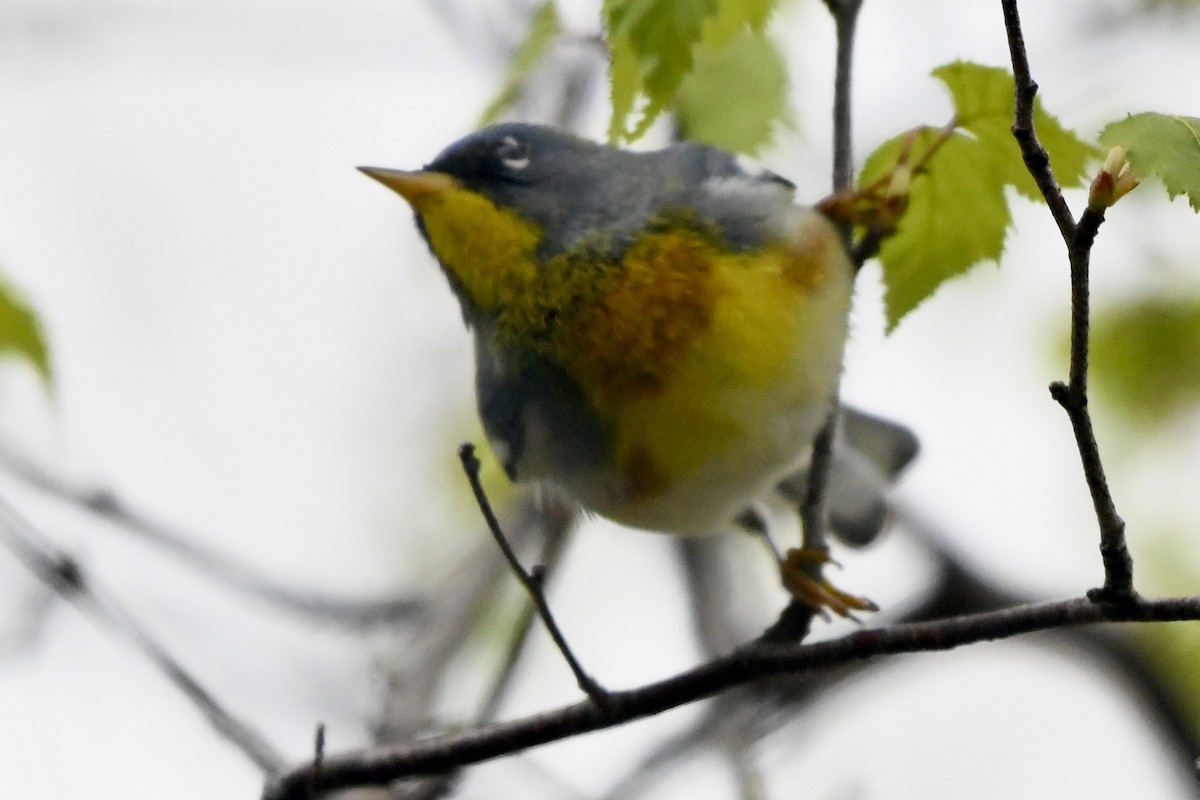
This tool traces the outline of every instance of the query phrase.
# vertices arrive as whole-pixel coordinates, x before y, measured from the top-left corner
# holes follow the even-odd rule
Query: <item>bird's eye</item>
[[[527,148],[513,136],[505,136],[497,148],[496,154],[503,166],[508,170],[514,172],[522,170],[529,165],[530,160]]]

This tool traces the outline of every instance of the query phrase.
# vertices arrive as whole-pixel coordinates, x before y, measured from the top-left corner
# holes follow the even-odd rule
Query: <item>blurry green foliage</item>
[[[545,0],[533,15],[527,33],[510,60],[502,86],[481,115],[479,125],[484,126],[493,123],[516,102],[527,79],[549,50],[561,32],[559,12],[555,0]]]
[[[859,187],[915,167],[907,180],[907,209],[881,248],[887,324],[889,331],[947,281],[983,261],[999,261],[1011,221],[1009,188],[1037,202],[1042,198],[1011,133],[1015,94],[1012,76],[1004,69],[958,61],[938,68],[932,74],[946,85],[956,112],[948,130],[923,130],[894,137],[872,152],[861,172]],[[789,121],[787,68],[782,54],[764,31],[779,0],[603,0],[602,22],[609,51],[612,112],[609,139],[617,143],[638,138],[663,112],[673,111],[681,136],[752,155],[768,143],[777,124]],[[1200,209],[1200,119],[1141,113],[1106,127],[1101,138],[1106,146],[1125,146],[1131,169],[1140,176],[1158,175],[1173,196],[1182,192]],[[545,0],[535,11],[525,38],[516,51],[500,92],[484,113],[484,123],[494,120],[515,101],[525,81],[562,32],[555,0]],[[1078,137],[1045,110],[1039,97],[1035,103],[1034,120],[1038,138],[1049,154],[1056,179],[1064,187],[1082,186],[1088,164],[1099,159],[1100,149]]]
[[[877,148],[867,159],[858,181],[862,187],[888,174],[906,152],[911,165],[941,140],[940,148],[912,178],[908,204],[897,231],[883,243],[879,256],[883,269],[887,324],[890,331],[944,282],[965,272],[979,262],[999,260],[1011,218],[1006,186],[1033,200],[1041,198],[1011,133],[1015,91],[1012,76],[1004,70],[960,61],[934,69],[933,75],[946,85],[955,106],[954,129],[943,136],[941,131],[928,130],[897,136]],[[1037,100],[1034,123],[1040,140],[1049,152],[1058,182],[1067,187],[1082,185],[1086,164],[1099,155],[1097,149],[1063,127]]]
[[[0,355],[15,356],[26,361],[33,366],[47,387],[53,382],[48,347],[39,318],[28,304],[7,283],[0,279]]]
[[[1143,655],[1172,691],[1170,696],[1193,726],[1200,727],[1200,623],[1187,622],[1183,623],[1160,623],[1134,626],[1134,633]],[[1194,595],[1200,579],[1200,565],[1195,556],[1194,534],[1181,531],[1152,536],[1148,547],[1142,548],[1139,566],[1143,575],[1148,575],[1154,592],[1172,596]]]
[[[1200,406],[1200,296],[1146,297],[1094,313],[1091,340],[1091,374],[1098,390],[1103,394],[1107,407],[1137,424],[1161,424],[1185,413],[1194,413]]]
[[[1156,623],[1133,626],[1140,651],[1171,690],[1171,697],[1186,719],[1195,727],[1200,726],[1200,624],[1192,623]],[[1195,582],[1190,587],[1180,592],[1180,596],[1195,594]]]
[[[761,37],[775,6],[774,0],[603,0],[603,20],[611,59],[610,76],[612,115],[609,131],[610,142],[633,141],[645,133],[658,116],[671,107],[684,80],[698,62],[719,54],[741,34],[748,31]],[[708,114],[725,114],[722,108],[712,107]],[[643,103],[634,120],[640,99]]]
[[[1192,208],[1200,212],[1200,118],[1154,113],[1139,113],[1108,125],[1100,133],[1100,142],[1107,147],[1123,146],[1131,170],[1140,180],[1155,176],[1162,181],[1172,199],[1181,194],[1186,195]]]
[[[722,50],[701,49],[696,55],[694,69],[680,84],[675,112],[680,134],[685,139],[707,143],[732,151],[754,155],[770,140],[777,123],[790,121],[787,103],[788,75],[783,55],[769,38],[749,30],[743,30],[735,35]]]

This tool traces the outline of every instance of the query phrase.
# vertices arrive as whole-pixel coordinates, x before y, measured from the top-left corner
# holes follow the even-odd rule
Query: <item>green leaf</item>
[[[1041,195],[1027,170],[1011,131],[1015,93],[1013,79],[1005,70],[958,61],[935,69],[933,75],[945,83],[955,106],[955,129],[944,136],[941,131],[924,130],[915,136],[901,135],[883,144],[868,158],[859,178],[862,187],[892,171],[909,141],[909,166],[919,162],[940,139],[940,147],[912,180],[906,209],[894,234],[884,241],[879,253],[885,286],[885,307],[888,332],[948,279],[963,274],[980,261],[999,261],[1011,218],[1006,188],[1012,186],[1022,195],[1041,200]],[[1098,150],[1068,131],[1038,103],[1035,107],[1035,124],[1039,139],[1047,149],[1060,184],[1079,187],[1083,182],[1088,161],[1098,156]]]
[[[963,273],[980,261],[998,259],[1002,252],[1005,233],[1012,219],[1003,190],[1002,166],[989,156],[987,143],[959,134],[947,139],[926,170],[916,175],[912,182],[908,206],[895,233],[883,242],[879,255],[883,270],[887,330],[893,331],[901,319],[933,293],[945,281]],[[864,177],[881,175],[895,162],[907,137],[897,137],[874,153],[864,168]],[[924,152],[940,132],[924,131],[913,140],[914,152]]]
[[[528,77],[541,61],[561,32],[560,20],[556,0],[545,0],[532,17],[528,31],[511,58],[502,86],[482,114],[479,123],[480,127],[493,123],[516,102]]]
[[[1179,415],[1200,410],[1200,297],[1169,296],[1140,299],[1096,312],[1092,323],[1090,360],[1093,379],[1109,406],[1135,423],[1161,424]]]
[[[1133,173],[1142,180],[1155,176],[1162,180],[1170,198],[1185,194],[1192,209],[1200,212],[1200,118],[1153,113],[1139,113],[1108,125],[1100,133],[1100,142],[1107,147],[1123,147],[1127,152],[1126,157]]]
[[[679,83],[692,66],[693,49],[700,40],[705,20],[716,11],[716,0],[604,0],[603,11],[612,58],[614,112],[609,131],[610,140],[632,139],[644,132],[673,96]],[[634,97],[629,97],[627,85],[618,98],[618,73],[626,82],[631,75],[635,80],[634,95],[641,93],[649,100],[640,120],[631,131],[626,125],[634,106]]]
[[[706,20],[702,37],[704,43],[716,51],[747,30],[752,33],[762,34],[774,10],[776,0],[739,0],[741,1],[719,0],[715,13]]]
[[[778,0],[603,0],[603,16],[610,53],[610,78],[613,113],[608,136],[612,142],[631,141],[641,136],[661,113],[673,103],[680,85],[694,67],[697,48],[702,44],[718,53],[744,29],[761,32]],[[630,126],[639,95],[645,99],[638,119]]]
[[[625,122],[634,111],[641,84],[640,72],[637,57],[630,43],[624,38],[615,38],[610,41],[610,86],[612,113],[608,135],[610,143],[617,143],[625,133]]]
[[[1170,701],[1177,704],[1179,713],[1185,717],[1193,730],[1200,725],[1200,672],[1194,667],[1200,660],[1200,626],[1169,623],[1151,623],[1133,626],[1135,639],[1144,658],[1170,689]],[[1195,587],[1196,575],[1192,574],[1193,581],[1180,590],[1179,595],[1190,594]]]
[[[696,54],[695,68],[683,81],[678,92],[676,112],[682,138],[708,143],[731,151],[754,154],[769,142],[777,122],[787,120],[788,75],[784,58],[774,43],[763,35],[747,29],[738,34],[717,52],[703,46]]]
[[[1025,166],[1019,147],[1011,131],[1015,105],[1015,87],[1013,77],[1004,69],[960,61],[936,68],[932,74],[945,83],[954,103],[957,125],[973,134],[988,145],[989,155],[1003,171],[1005,182],[1030,199],[1041,200],[1041,194]],[[1067,188],[1083,186],[1088,177],[1087,164],[1099,157],[1099,150],[1062,126],[1054,116],[1045,111],[1039,95],[1034,101],[1034,124],[1037,137],[1050,156],[1051,164],[1060,185]]]
[[[29,305],[22,300],[7,283],[0,280],[0,355],[14,355],[27,361],[33,366],[46,386],[51,386],[52,378],[48,348],[39,319]]]

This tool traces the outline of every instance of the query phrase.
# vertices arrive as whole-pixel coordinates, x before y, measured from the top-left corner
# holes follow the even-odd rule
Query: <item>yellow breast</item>
[[[489,315],[500,347],[525,347],[554,362],[573,378],[613,439],[610,462],[560,481],[569,494],[594,511],[626,524],[690,534],[710,533],[802,459],[823,418],[841,365],[852,270],[835,229],[817,213],[795,208],[791,231],[754,252],[726,253],[712,230],[687,220],[660,221],[627,247],[619,264],[583,250],[538,263],[539,232],[529,223],[467,190],[453,190],[429,199],[419,210],[432,247],[474,308]]]
[[[815,213],[797,211],[804,234],[795,241],[778,241],[757,252],[721,255],[703,233],[685,229],[649,235],[629,249],[612,287],[574,318],[566,345],[578,358],[576,374],[601,416],[610,420],[615,437],[613,481],[569,488],[602,514],[632,525],[696,534],[709,533],[802,460],[825,414],[841,364],[852,271],[834,229]]]

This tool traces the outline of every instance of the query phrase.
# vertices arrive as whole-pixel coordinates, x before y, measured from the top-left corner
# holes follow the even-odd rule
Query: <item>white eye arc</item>
[[[526,147],[513,136],[505,136],[497,150],[497,155],[505,168],[514,172],[525,169],[531,163]]]

